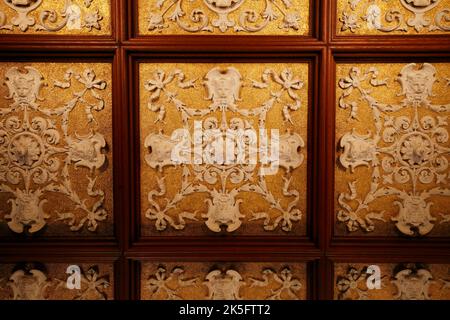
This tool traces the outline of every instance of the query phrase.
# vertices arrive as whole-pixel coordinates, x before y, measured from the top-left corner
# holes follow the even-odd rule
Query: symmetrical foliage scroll
[[[356,34],[361,35],[384,34],[394,33],[399,34],[422,34],[445,33],[450,31],[450,0],[338,0],[337,9],[337,17],[339,21],[337,24],[338,34]]]
[[[440,225],[434,235],[447,236],[450,219],[448,208],[450,194],[448,158],[450,154],[448,123],[447,117],[450,111],[450,97],[448,93],[449,79],[448,68],[446,64],[435,65],[427,63],[421,64],[410,63],[405,65],[338,65],[340,77],[338,81],[338,97],[337,142],[340,149],[337,172],[337,222],[344,224],[349,232],[360,230],[377,233],[376,228],[392,221],[401,234],[409,236],[424,236],[431,233],[435,226]],[[387,69],[399,69],[397,77],[389,79]],[[386,101],[390,96],[392,100]],[[386,230],[380,232],[385,234]]]
[[[220,34],[231,33],[274,34],[288,34],[307,35],[309,31],[309,0],[258,0],[254,1],[244,0],[176,0],[172,1],[162,0],[151,2],[139,0],[139,33],[144,34],[177,34],[190,33],[205,34],[216,33]]]
[[[97,233],[99,223],[111,224],[111,197],[110,176],[105,176],[102,172],[111,172],[106,163],[106,148],[110,143],[102,132],[108,123],[99,124],[94,113],[111,114],[111,104],[110,97],[104,95],[110,92],[110,82],[98,77],[93,65],[85,64],[62,65],[58,64],[24,64],[16,65],[4,64],[1,69],[6,90],[4,103],[0,109],[0,194],[2,201],[0,207],[4,224],[15,233],[33,233],[46,230],[47,224],[56,225],[50,233],[66,234],[85,230],[90,233]],[[98,68],[103,76],[110,76],[110,65],[100,64]],[[54,74],[52,79],[45,67],[54,70],[65,70],[58,79],[58,74]],[[101,115],[101,119],[110,122],[110,118]]]
[[[37,263],[23,263],[16,265],[0,265],[0,300],[104,300],[113,298],[112,290],[113,274],[111,265],[101,264],[97,265],[85,264],[57,264],[51,263],[47,264]],[[66,272],[69,266],[75,266],[79,272],[79,286],[70,287],[66,283],[71,282],[69,278],[72,275]]]
[[[219,266],[199,263],[167,264],[156,265],[148,263],[143,266],[141,285],[141,299],[161,299],[180,300],[184,299],[205,300],[245,300],[249,299],[262,300],[297,300],[306,298],[305,277],[305,265],[286,265],[276,264],[276,268],[270,265],[258,263],[249,263],[226,266]]]
[[[393,264],[350,264],[340,263],[335,265],[335,299],[344,300],[376,300],[380,299],[387,300],[448,300],[450,297],[450,289],[448,285],[448,277],[450,270],[450,265],[434,264],[428,265],[419,263]],[[370,275],[367,271],[368,265],[375,265],[379,267],[381,272],[380,277],[381,284],[379,288],[368,287],[367,283],[371,282]]]
[[[40,33],[77,34],[111,34],[110,3],[108,0],[67,0],[63,1],[53,0],[0,0],[0,33],[24,33],[28,31]]]
[[[140,86],[145,92],[141,97],[141,135],[142,139],[141,168],[142,211],[144,223],[153,222],[152,234],[170,231],[178,233],[187,226],[196,224],[199,234],[208,230],[214,232],[233,232],[244,228],[243,232],[248,231],[247,225],[252,222],[254,230],[260,220],[260,228],[252,232],[277,231],[292,233],[295,223],[302,223],[305,202],[306,180],[305,147],[307,112],[306,72],[300,74],[292,70],[308,70],[305,64],[300,69],[289,66],[278,66],[277,70],[268,66],[262,71],[256,71],[249,77],[245,74],[248,69],[237,66],[221,66],[203,65],[207,72],[201,73],[184,65],[171,68],[167,66],[141,65],[141,78],[145,82]],[[267,163],[263,164],[237,160],[233,162],[205,162],[198,164],[193,161],[200,151],[200,158],[211,158],[214,152],[210,148],[218,137],[225,140],[231,137],[230,130],[262,130],[268,134],[272,128],[280,129],[279,142],[279,167],[270,176],[260,174],[262,170],[271,168],[273,160],[266,153]],[[235,136],[236,140],[230,140],[234,150],[249,150],[249,136]],[[171,160],[171,154],[176,147],[183,158],[178,163]],[[201,121],[202,130],[199,136],[193,131],[196,121]],[[200,139],[202,150],[198,151],[193,143],[195,139]],[[156,181],[156,188],[149,189],[150,181]],[[206,106],[201,105],[202,100],[207,102]],[[179,128],[187,130],[179,134]],[[216,130],[213,136],[208,130]],[[258,74],[261,79],[251,78]],[[202,227],[202,220],[207,228]],[[145,74],[142,68],[147,68]]]

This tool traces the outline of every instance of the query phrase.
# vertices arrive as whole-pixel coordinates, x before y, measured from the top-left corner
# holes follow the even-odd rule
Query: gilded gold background
[[[338,35],[421,35],[446,34],[449,30],[448,18],[445,22],[445,15],[438,15],[444,10],[450,8],[450,0],[429,1],[430,4],[438,2],[437,6],[431,8],[424,15],[425,20],[429,22],[429,25],[423,25],[419,24],[416,30],[415,25],[408,25],[408,20],[415,17],[414,11],[409,10],[401,4],[401,0],[393,0],[389,1],[379,0],[337,0],[336,31]],[[387,29],[383,31],[369,26],[367,22],[367,15],[372,11],[368,8],[375,5],[380,9],[379,14],[375,13],[380,20],[381,26]],[[435,17],[440,17],[439,21],[443,28],[434,28],[436,25]],[[389,22],[385,19],[391,11],[396,13],[389,15],[393,20]],[[398,24],[397,16],[399,14],[403,16],[399,18],[402,23]],[[416,6],[422,11],[423,7]],[[397,24],[400,28],[396,28]],[[408,2],[413,3],[413,1]]]
[[[446,300],[450,299],[450,265],[446,264],[401,263],[397,264],[377,263],[369,263],[365,264],[361,263],[352,264],[344,263],[336,263],[334,269],[335,274],[334,279],[335,286],[334,289],[334,299],[353,300],[361,299],[378,300],[412,300],[414,294],[414,299],[421,300],[429,299],[434,300]],[[367,284],[367,279],[370,275],[366,273],[367,267],[371,265],[375,265],[380,267],[381,275],[381,289],[368,289]],[[410,270],[402,273],[402,270]],[[428,278],[431,274],[432,278]]]
[[[27,114],[30,120],[36,117],[42,117],[52,123],[60,136],[59,142],[50,145],[63,151],[55,156],[60,162],[58,169],[42,185],[31,181],[30,188],[32,193],[50,186],[59,186],[57,192],[44,191],[37,202],[30,200],[28,204],[18,203],[17,212],[28,212],[36,218],[38,202],[47,217],[45,226],[33,234],[40,236],[109,236],[113,235],[112,136],[112,67],[110,63],[19,63],[5,62],[0,64],[0,79],[6,81],[6,74],[11,68],[18,67],[22,75],[27,75],[26,67],[33,67],[43,75],[39,96],[42,100],[35,99],[39,105],[37,110],[27,105]],[[68,162],[68,179],[64,179],[63,165],[67,158],[69,146],[75,144],[65,141],[62,126],[64,122],[63,114],[48,116],[38,110],[50,110],[54,112],[70,105],[80,94],[81,97],[68,114],[68,135],[76,141],[93,133],[102,135],[107,145],[95,152],[87,139],[78,148],[87,147],[85,155],[87,163],[83,165],[78,158]],[[0,183],[4,191],[0,193],[0,236],[19,236],[20,234],[11,231],[7,223],[11,220],[5,217],[11,213],[15,195],[5,190],[5,186],[15,189],[25,190],[23,178],[16,185],[7,180],[8,166],[4,172],[1,168]],[[5,99],[9,94],[8,86],[0,86],[1,108],[0,120],[4,125],[10,116],[17,117],[22,122],[26,113],[23,108],[17,108],[11,113],[4,112],[15,101]],[[88,107],[97,105],[99,101],[95,95],[103,101],[102,110],[91,109],[92,121],[89,122]],[[82,209],[83,205],[94,213],[106,212],[106,220],[101,220]],[[99,158],[102,153],[106,156],[104,163],[98,169],[95,163],[89,163],[95,158]],[[84,75],[85,70],[91,70],[95,75],[91,84]],[[71,213],[75,219],[72,226],[83,225],[78,231],[70,231]],[[54,85],[56,80],[70,84],[64,89]],[[91,217],[95,219],[97,224],[93,230],[88,230]],[[93,183],[92,188],[93,194],[89,195],[87,190],[90,184],[89,178]],[[74,191],[73,197],[65,192],[63,186]],[[65,78],[69,69],[73,74],[67,82]],[[7,155],[5,151],[1,164],[7,163]],[[95,88],[103,82],[105,86],[103,89]],[[59,219],[60,215],[65,215],[67,219]],[[77,76],[83,82],[77,81]],[[103,202],[98,202],[104,197]]]
[[[242,225],[231,234],[240,235],[277,234],[306,235],[307,210],[306,205],[307,153],[308,77],[308,64],[269,63],[265,64],[241,63],[222,63],[218,64],[202,63],[162,63],[156,64],[142,63],[139,67],[141,154],[141,231],[143,235],[193,235],[214,234],[205,225],[205,220],[199,215],[208,211],[206,200],[210,197],[204,193],[192,193],[167,212],[175,220],[176,215],[184,211],[197,212],[197,220],[186,220],[185,229],[177,230],[169,226],[165,230],[159,231],[155,228],[155,221],[144,217],[149,208],[148,195],[152,190],[158,190],[157,177],[164,177],[167,193],[156,200],[163,209],[168,202],[163,198],[172,199],[181,188],[182,170],[180,166],[164,167],[163,172],[153,169],[146,163],[145,158],[149,150],[143,146],[146,138],[149,134],[156,134],[161,130],[165,134],[170,136],[175,129],[182,128],[180,113],[162,94],[155,104],[165,106],[166,113],[164,123],[155,121],[160,113],[151,111],[147,107],[152,92],[146,90],[144,84],[147,80],[152,79],[155,71],[159,69],[163,70],[166,76],[172,71],[178,69],[184,73],[186,81],[197,79],[195,88],[180,89],[176,87],[176,81],[168,85],[162,92],[176,92],[176,97],[190,107],[204,109],[212,102],[206,100],[207,93],[202,83],[206,74],[215,66],[224,70],[228,67],[234,67],[241,73],[243,85],[240,92],[240,98],[236,103],[239,108],[254,108],[261,105],[270,98],[272,92],[280,91],[280,85],[271,82],[265,90],[257,90],[251,86],[252,80],[260,81],[264,70],[271,69],[278,73],[287,68],[291,70],[295,78],[301,79],[303,86],[300,90],[295,90],[302,104],[298,110],[291,112],[293,124],[284,122],[281,109],[286,103],[293,103],[285,92],[281,97],[280,102],[275,104],[268,113],[265,127],[279,129],[280,137],[287,130],[300,134],[305,143],[300,153],[305,157],[302,164],[291,172],[290,188],[299,191],[299,200],[295,208],[301,209],[302,215],[300,222],[292,222],[292,230],[288,232],[282,231],[280,226],[269,232],[264,230],[262,220],[249,221],[254,212],[267,211],[273,220],[280,215],[262,196],[253,192],[240,192],[236,198],[244,200],[240,205],[240,211],[244,216]],[[282,193],[284,168],[280,167],[277,174],[266,176],[267,186],[275,199],[279,199],[283,208],[287,208],[293,197],[285,197]],[[249,117],[249,121],[258,129],[258,117]],[[228,180],[226,186],[228,190],[245,183],[233,184]],[[254,178],[251,182],[257,183],[258,164],[253,173]],[[227,119],[240,115],[227,110]],[[220,191],[220,181],[214,185],[208,185],[209,189],[215,188]],[[193,133],[193,123],[190,119],[191,136]],[[216,111],[212,114],[220,117],[220,112]],[[194,117],[203,120],[208,117]]]
[[[141,300],[164,300],[168,299],[203,300],[211,299],[210,295],[217,299],[223,298],[220,292],[231,295],[226,299],[235,299],[239,297],[245,300],[263,300],[267,299],[296,300],[305,300],[307,292],[307,277],[306,264],[290,263],[244,263],[240,262],[210,263],[184,262],[186,263],[143,263],[141,271]],[[162,286],[155,285],[156,275],[159,269]],[[218,278],[208,277],[215,270],[221,271]],[[225,274],[229,270],[237,271],[226,278]],[[183,285],[180,285],[179,278]]]
[[[405,98],[400,81],[395,80],[407,63],[375,63],[355,64],[338,64],[336,68],[336,136],[335,195],[335,207],[336,215],[342,208],[337,201],[340,193],[350,193],[349,183],[355,181],[356,198],[348,201],[353,209],[358,207],[358,201],[363,201],[370,190],[371,186],[370,181],[374,169],[371,162],[366,166],[359,166],[355,168],[353,173],[341,165],[339,158],[343,154],[343,149],[339,147],[340,139],[347,133],[353,131],[359,135],[373,134],[376,130],[372,109],[355,87],[352,93],[345,99],[346,103],[356,102],[358,104],[357,111],[357,119],[350,118],[351,112],[349,108],[345,109],[339,107],[339,98],[344,91],[339,85],[340,80],[349,77],[349,73],[352,67],[358,67],[361,72],[360,79],[374,66],[378,71],[375,81],[382,81],[387,80],[386,85],[374,87],[369,84],[372,74],[368,74],[365,79],[357,82],[372,97],[380,103],[393,104],[400,104]],[[336,221],[335,232],[339,235],[363,235],[392,236],[401,235],[391,219],[398,214],[400,201],[397,195],[383,195],[369,204],[367,208],[361,210],[357,216],[362,219],[369,212],[381,213],[385,221],[374,220],[374,230],[370,232],[362,231],[362,228],[350,233],[343,222]],[[429,209],[431,214],[435,219],[433,228],[427,236],[450,236],[450,223],[441,215],[448,215],[449,201],[448,195],[432,195],[426,200],[432,203]],[[448,89],[448,80],[450,76],[450,65],[446,63],[431,63],[436,69],[436,80],[432,87],[432,94],[428,98],[435,105],[444,105],[450,103],[450,93]],[[395,112],[381,112],[382,125],[393,116],[395,120],[403,115],[410,118],[414,117],[414,108],[410,106]],[[412,180],[406,183],[387,183],[383,182],[384,170],[379,166],[380,171],[379,188],[391,186],[412,193]],[[417,183],[417,194],[438,187],[446,189],[450,186],[448,180],[437,184],[435,179],[432,183],[427,184]],[[447,118],[449,112],[435,112],[422,106],[417,108],[419,119],[426,116]],[[446,141],[440,144],[445,148],[450,147],[450,142]],[[377,145],[383,147],[390,145],[382,140]],[[444,122],[442,128],[449,130],[448,123]],[[380,154],[376,157],[381,161],[384,155]],[[449,169],[440,174],[448,175]],[[444,155],[448,160],[448,152]],[[351,218],[356,220],[356,215]]]
[[[19,25],[13,25],[13,19],[18,16],[18,12],[4,3],[6,0],[0,1],[0,34],[40,34],[75,35],[111,35],[111,5],[110,0],[92,0],[88,1],[82,0],[69,0],[66,8],[66,1],[52,0],[43,0],[39,6],[27,14],[27,18],[35,19],[34,23],[27,24],[23,24],[23,28]],[[40,20],[40,15],[46,12],[53,12],[57,21],[51,22],[51,15],[47,14],[49,18],[43,21],[50,29],[43,28],[42,30],[36,30],[37,26],[43,25]],[[69,22],[69,24],[63,22],[71,15],[78,17],[77,9],[66,9],[70,6],[79,7],[80,23],[79,27]],[[28,5],[21,7],[28,8],[34,3],[38,1],[29,1]],[[61,15],[66,11],[66,18]],[[51,29],[56,28],[60,30]]]
[[[22,300],[108,300],[114,299],[114,278],[113,265],[104,263],[78,263],[74,260],[67,263],[43,263],[39,262],[11,264],[0,264],[0,300],[11,300],[13,299]],[[69,274],[65,272],[70,265],[75,265],[79,267],[81,272],[81,282],[80,289],[69,289],[66,284]],[[24,277],[14,277],[13,273],[23,271]],[[34,272],[38,269],[39,273]],[[39,278],[42,274],[43,278]]]
[[[140,35],[196,34],[201,35],[215,34],[219,35],[224,34],[281,35],[306,35],[310,34],[309,20],[310,4],[309,0],[294,0],[287,2],[279,0],[271,1],[258,0],[254,1],[244,0],[225,2],[224,7],[227,9],[237,3],[242,3],[236,9],[231,11],[227,16],[230,23],[222,29],[218,26],[214,26],[214,21],[218,18],[219,14],[208,8],[205,2],[214,2],[209,0],[200,0],[188,1],[178,0],[174,2],[170,1],[148,1],[138,0],[138,29]],[[189,32],[178,25],[177,21],[192,28],[202,25],[201,21],[191,21],[191,14],[195,11],[197,20],[200,15],[197,10],[202,10],[204,14],[208,18],[208,22],[207,26],[210,31],[199,30]],[[246,21],[245,24],[261,30],[253,31],[244,30],[236,33],[235,28],[238,25],[242,15],[248,10],[253,11],[255,21],[251,22]],[[272,14],[267,13],[268,6],[273,9]],[[185,13],[183,15],[173,19],[171,19],[181,12]],[[269,14],[272,18],[266,23],[264,22]],[[161,8],[156,5],[162,3]],[[285,4],[290,4],[287,8]]]

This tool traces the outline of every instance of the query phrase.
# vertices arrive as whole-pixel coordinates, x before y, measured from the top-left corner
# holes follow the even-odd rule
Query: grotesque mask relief
[[[448,131],[447,115],[450,110],[450,98],[448,94],[447,65],[425,63],[421,65],[412,63],[405,65],[360,65],[356,66],[338,65],[338,97],[337,134],[339,150],[339,157],[336,171],[337,211],[337,221],[346,227],[347,233],[337,225],[337,229],[342,235],[351,232],[364,231],[381,235],[395,235],[395,230],[388,226],[383,226],[383,231],[376,231],[376,225],[392,223],[401,234],[409,236],[448,236],[450,215],[446,210],[446,200],[450,195],[448,176],[449,172],[448,161],[450,150]],[[397,78],[385,78],[388,74],[388,68],[395,69],[398,73]]]
[[[376,263],[365,264],[359,263],[355,264],[337,263],[334,268],[335,278],[335,299],[346,300],[376,300],[380,299],[385,300],[448,300],[450,296],[450,290],[445,289],[445,281],[448,269],[448,265],[442,264],[437,264],[425,265],[417,263],[396,264]],[[374,277],[368,269],[375,266],[379,268],[380,274],[375,275],[379,278],[379,287],[373,287]]]
[[[431,274],[428,270],[424,269],[414,270],[406,269],[399,272],[395,275],[395,280],[392,281],[396,287],[397,293],[394,297],[394,299],[407,300],[427,300],[431,299],[429,295],[429,287],[433,278]]]
[[[107,154],[111,133],[108,128],[111,121],[111,102],[108,94],[110,81],[99,78],[94,70],[87,65],[40,64],[13,66],[4,62],[0,67],[6,85],[1,96],[5,97],[3,106],[0,110],[0,201],[1,223],[6,225],[11,232],[33,234],[39,232],[48,235],[82,233],[111,233],[111,196],[112,192],[110,184],[111,168],[106,163]],[[99,77],[110,77],[110,66],[106,64],[98,64]],[[99,223],[106,224],[99,231]]]
[[[141,299],[157,300],[161,299],[230,300],[252,299],[257,300],[297,300],[306,298],[306,289],[305,285],[306,275],[306,265],[302,264],[285,265],[277,263],[270,264],[256,263],[239,263],[232,265],[228,263],[219,266],[206,263],[184,263],[180,264],[168,263],[157,265],[150,263],[144,263],[142,267],[141,280]]]
[[[144,35],[165,34],[209,34],[213,33],[222,34],[235,34],[246,33],[272,35],[288,34],[295,35],[309,35],[309,12],[310,0],[294,0],[290,1],[276,0],[258,0],[254,1],[244,0],[196,0],[188,1],[184,0],[148,2],[141,0],[138,3],[139,25],[139,33]]]
[[[110,8],[110,0],[94,0],[90,1],[82,0],[69,0],[65,1],[49,0],[0,0],[0,33],[13,33],[18,34],[28,32],[50,34],[54,33],[63,34],[84,34],[107,35],[111,33]]]
[[[71,287],[67,284],[69,275],[65,272],[69,265],[60,263],[50,263],[46,264],[38,263],[29,263],[25,264],[14,265],[4,264],[0,265],[0,300],[77,300],[81,299],[86,300],[103,300],[112,298],[112,289],[110,285],[109,278],[112,273],[112,265],[102,264],[98,265],[80,264],[71,264],[76,266],[79,273],[73,276],[79,277],[79,286],[75,287]]]
[[[162,64],[157,65],[140,64],[141,79],[146,79],[142,85],[141,98],[141,139],[143,147],[141,157],[141,183],[143,226],[143,233],[147,235],[183,234],[188,229],[190,234],[221,233],[259,234],[269,231],[280,234],[304,232],[304,216],[306,185],[305,141],[307,129],[307,105],[302,105],[307,99],[306,65],[265,65],[259,69],[247,64],[223,65],[199,64],[194,71],[183,64]]]
[[[450,7],[450,2],[447,0],[394,0],[390,1],[382,0],[337,0],[337,15],[340,23],[337,23],[337,32],[339,35],[352,34],[364,35],[391,34],[443,34],[450,31],[449,19]]]

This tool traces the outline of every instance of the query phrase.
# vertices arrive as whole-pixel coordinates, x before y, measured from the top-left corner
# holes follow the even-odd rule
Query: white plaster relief
[[[105,164],[106,156],[102,153],[107,144],[102,134],[94,131],[87,135],[77,135],[73,136],[68,133],[70,113],[76,108],[84,106],[86,115],[86,123],[95,122],[92,111],[101,111],[104,107],[104,101],[97,91],[105,89],[106,82],[96,79],[94,70],[86,69],[81,75],[68,69],[63,82],[56,80],[54,86],[66,90],[70,89],[72,76],[85,87],[83,91],[74,93],[74,98],[61,106],[46,108],[41,105],[47,102],[38,95],[44,80],[39,70],[26,66],[23,71],[16,67],[10,68],[5,74],[5,83],[10,91],[6,99],[12,100],[8,107],[0,108],[0,191],[12,195],[8,202],[12,207],[11,212],[4,215],[10,229],[17,233],[22,233],[26,228],[30,234],[41,230],[52,216],[57,220],[64,220],[73,232],[79,230],[85,225],[89,231],[95,231],[99,221],[105,220],[109,216],[103,207],[104,199],[104,190],[94,190],[97,170]],[[88,196],[97,201],[89,208],[85,199],[81,199],[73,187],[68,170],[72,163],[77,167],[85,167],[90,169],[89,182],[86,189]],[[47,193],[58,193],[64,196],[74,204],[74,210],[83,212],[84,216],[77,222],[79,215],[72,212],[49,212],[45,209]],[[61,121],[59,132],[55,118]],[[86,102],[86,98],[97,103]]]
[[[399,95],[404,97],[400,104],[391,104],[378,101],[371,95],[372,90],[365,87],[366,82],[373,88],[387,85],[387,79],[378,80],[378,71],[373,67],[364,73],[357,67],[351,67],[348,77],[340,79],[339,83],[342,93],[339,99],[339,108],[350,109],[349,121],[358,120],[358,101],[347,101],[347,97],[355,90],[359,92],[362,100],[372,109],[375,131],[362,135],[353,130],[340,138],[339,146],[343,149],[339,159],[341,165],[352,172],[359,166],[366,166],[372,172],[369,192],[364,196],[356,188],[355,180],[349,184],[350,193],[340,193],[338,197],[340,208],[337,215],[339,221],[345,224],[350,232],[362,229],[370,233],[376,228],[373,220],[386,221],[384,212],[371,211],[370,204],[377,199],[387,196],[395,196],[397,200],[393,203],[398,207],[398,213],[393,213],[391,219],[401,233],[411,236],[419,235],[423,236],[431,232],[437,219],[429,210],[434,203],[428,199],[432,196],[450,196],[450,189],[448,189],[448,157],[450,150],[446,145],[449,138],[446,116],[441,114],[450,111],[450,104],[434,104],[431,98],[433,97],[432,88],[437,79],[436,70],[433,65],[426,63],[420,66],[413,63],[404,66],[396,79],[400,83],[402,89]],[[413,116],[396,116],[392,113],[405,109],[412,110]],[[412,191],[408,192],[402,189],[401,185],[408,183],[412,184]],[[437,115],[421,115],[420,109],[428,109]],[[448,222],[448,214],[440,213],[440,223]],[[426,186],[433,183],[437,185],[421,191],[418,186]],[[360,204],[356,207],[352,205],[355,201]]]

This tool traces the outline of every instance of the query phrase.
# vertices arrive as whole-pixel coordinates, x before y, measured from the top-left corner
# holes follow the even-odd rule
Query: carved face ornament
[[[27,12],[31,11],[35,9],[41,4],[42,0],[3,0],[6,5],[19,12]]]
[[[228,13],[233,11],[239,8],[244,1],[242,0],[204,0],[204,3],[213,11],[217,13]]]
[[[11,288],[13,292],[13,300],[45,300],[45,291],[49,283],[44,273],[36,269],[32,269],[27,273],[23,270],[18,270],[13,273],[10,277],[8,284]]]
[[[431,222],[437,220],[430,215],[430,207],[432,206],[432,202],[426,202],[425,196],[415,196],[405,195],[407,196],[402,196],[403,202],[396,201],[393,203],[399,207],[399,212],[397,216],[392,218],[392,221],[396,221],[396,227],[403,233],[407,235],[414,235],[416,230],[420,235],[424,235],[430,232],[434,226]]]
[[[398,149],[399,154],[399,158],[404,165],[409,166],[420,166],[430,160],[434,153],[434,149],[433,144],[429,137],[421,132],[415,132],[410,134],[403,136],[399,143],[401,145]]]
[[[396,280],[392,281],[397,287],[397,294],[393,299],[408,300],[429,300],[428,289],[431,282],[432,277],[431,273],[427,270],[421,269],[414,273],[411,269],[406,269],[399,272],[394,276]]]
[[[46,223],[45,219],[49,217],[43,210],[43,206],[48,200],[39,200],[42,193],[40,190],[34,192],[30,191],[23,191],[18,189],[15,193],[16,195],[16,199],[9,199],[8,202],[12,204],[12,209],[9,215],[5,215],[5,218],[10,219],[8,225],[11,230],[17,233],[22,233],[25,226],[30,226],[29,232],[33,233],[38,231],[44,227]]]
[[[214,109],[218,107],[224,110],[228,108],[233,109],[237,100],[239,100],[239,94],[241,86],[241,75],[237,69],[233,67],[229,67],[225,70],[220,70],[220,68],[214,68],[207,73],[204,81],[207,91],[207,100],[212,100]]]
[[[36,69],[32,67],[27,66],[24,69],[28,72],[24,73],[21,72],[18,67],[13,67],[8,70],[5,75],[6,79],[5,83],[9,90],[9,94],[5,99],[14,99],[14,104],[11,105],[11,107],[24,106],[30,106],[33,108],[37,108],[36,100],[42,100],[39,96],[39,91],[42,84],[42,80],[43,78],[40,72]]]
[[[405,8],[413,12],[418,13],[423,13],[428,11],[434,8],[440,1],[441,0],[400,0],[400,1]]]
[[[240,219],[245,216],[240,213],[239,204],[244,201],[240,199],[236,200],[235,197],[238,193],[238,191],[234,190],[228,193],[218,192],[215,189],[209,193],[211,193],[212,199],[206,199],[205,201],[208,205],[208,211],[204,217],[208,219],[206,223],[209,229],[215,232],[221,232],[221,226],[223,225],[227,226],[227,231],[230,232],[237,230],[242,223]]]
[[[436,80],[435,75],[437,70],[430,64],[424,63],[422,67],[418,68],[417,64],[412,63],[407,65],[402,69],[398,78],[397,79],[400,83],[402,87],[401,95],[406,95],[408,101],[416,105],[424,104],[428,105],[427,97],[432,96],[432,86]]]
[[[237,300],[241,299],[239,292],[241,286],[245,284],[242,280],[242,276],[238,272],[234,270],[228,270],[224,273],[219,270],[214,270],[209,273],[206,277],[206,281],[203,283],[208,287],[209,293],[209,299],[216,300]]]

